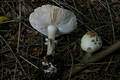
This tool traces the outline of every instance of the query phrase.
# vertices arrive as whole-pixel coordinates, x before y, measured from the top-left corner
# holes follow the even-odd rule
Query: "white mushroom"
[[[101,38],[96,34],[98,33],[94,33],[89,31],[90,32],[88,32],[82,37],[81,41],[81,45],[82,51],[83,49],[86,53],[87,52],[86,58],[87,57],[91,56],[92,53],[96,51],[102,47],[102,42]]]
[[[59,36],[63,34],[66,34],[73,31],[77,26],[76,17],[71,11],[61,8],[58,7],[53,5],[44,5],[40,7],[39,7],[34,10],[35,11],[31,13],[29,19],[30,23],[34,29],[35,29],[41,33],[49,37],[48,38],[47,40],[46,38],[47,43],[46,43],[48,46],[47,51],[47,55],[49,55],[53,54],[53,51],[55,47],[55,37]]]

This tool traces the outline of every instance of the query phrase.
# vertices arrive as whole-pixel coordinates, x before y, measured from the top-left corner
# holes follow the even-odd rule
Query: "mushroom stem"
[[[47,55],[49,55],[53,54],[53,53],[55,46],[55,41],[56,43],[55,39],[55,35],[57,30],[57,27],[53,25],[49,25],[48,28],[48,36],[47,49]]]

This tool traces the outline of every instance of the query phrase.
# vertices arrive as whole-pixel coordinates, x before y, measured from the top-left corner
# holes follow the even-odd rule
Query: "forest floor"
[[[107,56],[96,62],[90,63],[89,67],[86,68],[80,71],[78,71],[74,76],[72,73],[74,70],[73,66],[81,67],[80,62],[84,52],[81,50],[80,45],[80,41],[82,36],[88,31],[95,31],[101,38],[103,42],[102,48],[97,52],[108,49],[107,48],[120,40],[120,4],[119,0],[66,0],[1,0],[0,3],[0,79],[3,80],[120,80],[120,49]],[[78,26],[76,30],[69,34],[63,35],[55,39],[58,40],[58,44],[56,45],[54,59],[54,64],[55,64],[57,68],[57,72],[53,74],[48,74],[44,73],[41,63],[46,52],[47,48],[44,44],[46,36],[38,32],[34,29],[32,27],[29,22],[29,16],[34,9],[41,6],[46,4],[50,4],[58,6],[72,11],[76,15],[78,24],[76,25]]]

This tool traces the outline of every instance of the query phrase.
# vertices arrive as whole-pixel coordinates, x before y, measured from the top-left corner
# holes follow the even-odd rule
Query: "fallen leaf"
[[[0,16],[0,22],[3,22],[8,20],[10,19],[4,16]]]

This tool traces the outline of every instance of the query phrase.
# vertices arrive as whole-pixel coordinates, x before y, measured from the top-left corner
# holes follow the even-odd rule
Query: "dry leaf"
[[[3,22],[8,20],[10,19],[4,16],[0,16],[0,22]]]

